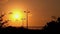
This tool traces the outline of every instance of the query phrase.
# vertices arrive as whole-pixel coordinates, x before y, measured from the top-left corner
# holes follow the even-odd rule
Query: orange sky
[[[30,12],[29,21],[29,26],[43,26],[47,23],[46,22],[50,21],[51,16],[56,16],[56,17],[60,16],[60,4],[59,0],[0,0],[0,8],[1,10],[0,11],[2,11],[6,13],[7,14],[7,12],[8,12],[12,9],[16,7],[20,9],[22,11],[24,11],[28,9],[31,13]],[[8,15],[6,15],[4,18],[6,17],[7,18],[6,16]],[[11,23],[10,22],[10,24],[11,24]],[[25,24],[26,24],[26,23],[25,22]],[[16,26],[16,25],[15,24],[15,26]]]

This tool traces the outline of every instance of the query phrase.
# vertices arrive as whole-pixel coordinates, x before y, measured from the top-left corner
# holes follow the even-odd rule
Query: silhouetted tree
[[[57,21],[54,21],[48,22],[46,26],[44,26],[44,31],[49,32],[55,32],[60,31],[60,17],[58,17]]]
[[[60,16],[57,20],[58,23],[60,23]]]
[[[9,20],[3,22],[3,16],[5,15],[1,15],[0,18],[0,29],[2,26],[3,25],[6,23],[8,23]]]

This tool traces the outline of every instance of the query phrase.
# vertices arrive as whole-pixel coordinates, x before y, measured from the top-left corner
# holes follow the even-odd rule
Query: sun
[[[17,19],[18,17],[19,19],[19,14],[17,14],[13,16]]]
[[[23,18],[23,14],[21,10],[17,9],[10,10],[12,11],[11,17],[10,17],[12,21],[15,20],[16,21],[17,20],[21,20]]]
[[[17,13],[13,13],[12,16],[13,19],[20,19],[22,17],[21,14],[16,12]]]

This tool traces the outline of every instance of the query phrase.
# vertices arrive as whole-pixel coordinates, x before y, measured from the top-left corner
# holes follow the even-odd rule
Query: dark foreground
[[[11,34],[11,32],[15,33],[19,33],[23,32],[28,33],[29,32],[36,33],[47,32],[60,32],[60,31],[53,30],[55,31],[51,30],[52,31],[43,29],[41,30],[37,30],[29,29],[21,27],[18,28],[14,27],[9,26],[11,27],[1,28],[0,27],[0,32],[10,32]]]
[[[48,24],[44,26],[43,29],[39,30],[27,29],[28,28],[18,27],[20,28],[13,27],[9,26],[11,27],[1,28],[1,25],[0,28],[0,32],[12,32],[17,33],[15,32],[19,33],[24,32],[26,33],[31,32],[37,33],[35,32],[39,33],[44,32],[59,32],[60,34],[60,16],[56,21],[52,21],[47,23]]]
[[[19,28],[12,27],[8,27],[6,28],[0,28],[0,32],[15,32],[16,34],[16,32],[20,33],[21,32],[42,32],[44,31],[38,30],[29,29],[21,27]]]

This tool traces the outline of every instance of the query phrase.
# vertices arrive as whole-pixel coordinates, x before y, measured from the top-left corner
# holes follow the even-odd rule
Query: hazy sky
[[[31,13],[33,15],[30,17],[28,17],[32,19],[29,19],[29,25],[32,26],[42,26],[46,24],[46,22],[48,22],[50,20],[51,16],[56,16],[56,17],[60,16],[60,0],[0,0],[0,7],[3,8],[6,10],[5,8],[9,8],[8,7],[7,5],[11,6],[16,4],[22,8],[19,9],[23,9],[23,11],[28,9]],[[3,10],[2,9],[2,11],[3,11]]]

